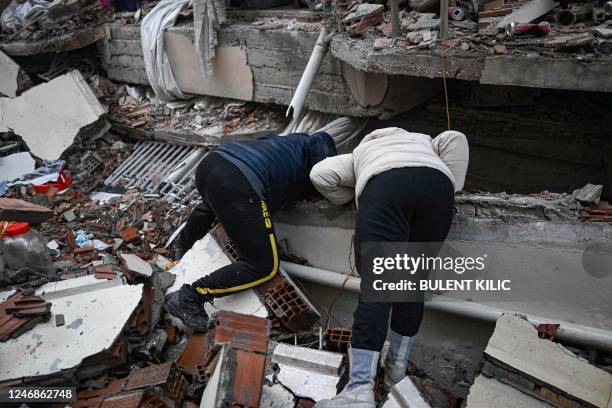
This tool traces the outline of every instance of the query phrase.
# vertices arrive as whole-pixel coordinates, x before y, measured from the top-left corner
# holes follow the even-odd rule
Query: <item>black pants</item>
[[[274,277],[279,267],[277,240],[266,203],[255,192],[246,178],[236,166],[218,154],[212,152],[205,157],[197,169],[195,180],[198,191],[202,197],[202,203],[195,208],[189,216],[185,227],[181,233],[181,245],[186,249],[191,248],[195,242],[205,236],[216,218],[220,221],[237,250],[239,257],[238,261],[217,270],[193,283],[192,288],[201,295],[211,298],[224,296],[253,287]]]
[[[454,203],[454,188],[449,178],[440,171],[424,167],[408,167],[389,170],[375,176],[369,180],[360,197],[356,224],[354,245],[357,271],[360,275],[372,272],[361,267],[361,244],[368,242],[441,242],[445,240],[451,225]],[[395,303],[382,303],[364,302],[360,299],[354,315],[352,338],[352,346],[356,348],[380,351],[385,341],[391,312],[391,329],[404,336],[413,336],[418,332],[423,316],[424,307],[423,302]]]

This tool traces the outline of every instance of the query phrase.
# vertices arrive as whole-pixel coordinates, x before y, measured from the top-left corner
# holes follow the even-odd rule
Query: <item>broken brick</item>
[[[348,353],[348,347],[350,344],[352,337],[352,332],[350,329],[338,328],[327,328],[324,334],[325,344],[325,350],[344,353]]]
[[[133,227],[129,227],[125,229],[124,229],[120,232],[121,238],[122,238],[124,242],[131,243],[135,242],[140,238],[139,233],[137,228]]]
[[[0,305],[0,341],[4,342],[8,340],[19,336],[39,323],[47,319],[50,315],[49,311],[51,304],[46,302],[41,298],[36,296],[24,297],[20,292],[16,292]],[[25,299],[25,302],[19,302]]]
[[[206,368],[214,354],[215,346],[228,343],[235,349],[261,353],[265,353],[268,347],[269,323],[268,319],[221,310],[214,315],[211,329],[206,333],[194,333],[191,337],[177,364],[188,371],[195,375],[200,382],[204,382],[206,378]]]
[[[110,280],[115,279],[117,275],[115,271],[109,266],[103,266],[95,269],[95,278],[98,279],[106,279]]]

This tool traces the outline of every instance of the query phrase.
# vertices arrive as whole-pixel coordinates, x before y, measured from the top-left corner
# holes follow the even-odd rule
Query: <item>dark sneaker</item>
[[[169,294],[165,299],[164,307],[168,313],[182,320],[188,326],[196,331],[207,332],[209,319],[203,307],[204,300],[187,285],[184,285],[179,291]]]

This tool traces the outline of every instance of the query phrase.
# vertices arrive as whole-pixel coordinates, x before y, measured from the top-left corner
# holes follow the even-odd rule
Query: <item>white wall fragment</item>
[[[432,408],[425,400],[409,376],[407,376],[401,381],[392,387],[391,388],[388,397],[388,399],[383,406],[383,408]]]
[[[123,285],[119,280],[109,281],[95,280],[90,276],[42,285],[36,293],[52,303],[51,310],[52,315],[49,321],[39,324],[29,331],[16,338],[3,343],[0,349],[0,381],[4,381],[27,377],[48,375],[78,366],[85,358],[111,348],[142,296],[142,285]],[[54,315],[64,314],[65,325],[56,327]]]
[[[0,94],[10,97],[14,97],[18,89],[18,78],[19,74],[20,66],[4,53],[0,50]]]
[[[35,168],[35,161],[28,152],[19,152],[0,158],[0,180],[7,180],[11,181],[33,172]]]
[[[272,362],[278,364],[280,370],[276,375],[277,380],[294,394],[299,397],[309,398],[315,401],[331,398],[337,394],[337,384],[339,380],[338,374],[343,358],[342,354],[279,343],[276,347],[272,356]]]
[[[10,128],[25,141],[32,154],[42,159],[57,160],[65,150],[72,145],[80,129],[97,121],[106,112],[78,71],[72,71],[49,82],[34,87],[15,98],[0,98],[0,128]]]

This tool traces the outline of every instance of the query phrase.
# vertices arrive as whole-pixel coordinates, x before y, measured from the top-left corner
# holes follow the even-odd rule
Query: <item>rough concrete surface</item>
[[[247,62],[253,77],[253,93],[250,101],[288,105],[298,84],[318,36],[319,24],[300,23],[288,18],[269,25],[262,20],[248,21],[235,21],[223,27],[219,34],[220,47],[239,47],[246,50]],[[392,77],[379,76],[375,82],[389,82],[381,101],[381,89],[376,90],[374,98],[368,102],[376,105],[364,107],[360,105],[342,77],[340,63],[328,53],[322,63],[306,102],[306,107],[313,110],[357,117],[385,117],[407,110],[424,102],[440,91],[440,85],[424,78]],[[106,26],[111,35],[103,43],[103,62],[111,79],[132,83],[148,84],[140,44],[140,33],[138,27],[112,23]],[[191,74],[178,82],[186,93],[202,93],[202,84]],[[193,40],[193,26],[181,25],[167,29],[167,40],[178,35]],[[189,65],[189,56],[182,53],[176,55],[177,61],[171,61],[172,66]],[[236,97],[224,94],[219,96]]]
[[[4,53],[0,50],[0,95],[3,94],[9,97],[15,97],[18,87],[18,79],[20,67],[10,58]]]
[[[95,122],[106,112],[83,78],[79,71],[72,71],[49,82],[37,86],[27,91],[15,98],[0,98],[0,127],[10,128],[23,139],[32,154],[42,159],[51,160],[58,159],[65,150],[72,145],[75,138],[82,128]]]
[[[516,315],[504,314],[497,321],[495,330],[485,351],[486,359],[493,359],[496,365],[501,364],[514,372],[518,372],[539,384],[546,384],[579,401],[590,404],[596,407],[609,407],[612,399],[612,375],[595,367],[572,353],[559,344],[538,337],[537,329],[524,319]]]
[[[497,380],[479,375],[470,389],[467,399],[467,407],[472,408],[514,408],[518,407],[525,408],[551,408],[551,405],[533,397]]]

